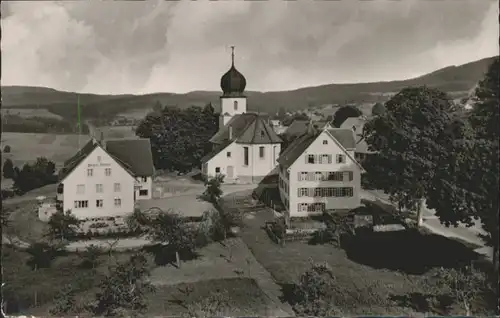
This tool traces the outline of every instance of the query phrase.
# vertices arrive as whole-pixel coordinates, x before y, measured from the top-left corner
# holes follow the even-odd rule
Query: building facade
[[[326,211],[344,211],[360,207],[361,174],[364,170],[354,157],[355,141],[351,130],[332,128],[328,125],[320,130],[310,127],[307,132],[292,143],[279,158],[279,190],[281,199],[285,207],[287,220],[294,217],[306,217],[311,215],[320,214]]]
[[[100,217],[123,216],[133,212],[136,200],[150,199],[152,190],[152,177],[154,172],[149,140],[145,139],[109,141],[105,142],[92,139],[74,156],[65,163],[65,167],[61,171],[56,200],[56,205],[59,210],[66,211],[71,210],[72,214],[81,219]]]

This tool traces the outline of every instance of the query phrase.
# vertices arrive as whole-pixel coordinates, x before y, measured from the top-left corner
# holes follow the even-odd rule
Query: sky
[[[115,94],[165,92],[183,93],[198,90],[220,91],[220,78],[231,66],[231,45],[235,46],[235,66],[247,78],[247,90],[269,91],[286,90],[332,83],[351,83],[405,79],[415,77],[451,65],[458,65],[499,54],[498,0],[431,0],[315,1],[311,0],[289,1],[272,0],[264,1],[183,1],[176,2],[156,1],[1,1],[2,85],[43,86],[68,91]]]

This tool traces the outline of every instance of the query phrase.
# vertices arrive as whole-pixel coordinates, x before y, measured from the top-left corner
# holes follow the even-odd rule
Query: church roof
[[[231,48],[233,49],[232,56],[232,63],[231,67],[222,77],[220,83],[221,88],[223,92],[224,96],[241,96],[245,90],[246,84],[246,80],[244,76],[235,68],[234,63],[234,47]]]
[[[218,132],[209,141],[216,144],[222,144],[228,141],[234,141],[241,144],[266,144],[281,143],[282,141],[267,122],[265,118],[255,113],[245,113],[236,115]]]
[[[353,132],[349,129],[331,128],[332,127],[324,129],[315,129],[312,131],[307,131],[292,142],[278,158],[278,163],[286,168],[290,167],[316,139],[325,130],[346,150],[350,150],[354,149],[356,145]],[[353,157],[353,160],[357,162]]]

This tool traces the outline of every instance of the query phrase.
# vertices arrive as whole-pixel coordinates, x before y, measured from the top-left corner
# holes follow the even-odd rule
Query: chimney
[[[232,140],[232,128],[233,127],[229,126],[229,140]]]

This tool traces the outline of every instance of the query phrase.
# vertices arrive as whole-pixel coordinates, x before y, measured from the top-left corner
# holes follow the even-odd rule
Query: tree
[[[78,255],[82,260],[82,264],[81,262],[82,267],[94,269],[98,264],[100,255],[103,253],[103,249],[97,245],[91,244],[83,251],[78,254]]]
[[[40,268],[48,268],[51,266],[52,262],[57,256],[61,250],[62,246],[56,245],[50,245],[47,243],[41,242],[37,242],[30,245],[26,250],[26,252],[31,255],[27,263],[34,271]]]
[[[332,125],[335,127],[340,127],[343,122],[348,118],[353,117],[358,117],[362,115],[362,112],[356,107],[352,105],[347,105],[338,109],[335,113],[333,118]]]
[[[67,210],[66,212],[58,211],[51,215],[48,222],[49,228],[49,233],[52,237],[57,239],[64,240],[69,238],[75,234],[78,228],[80,222],[71,212],[71,210]]]
[[[466,316],[472,316],[472,304],[477,297],[487,285],[485,275],[481,272],[469,266],[468,266],[463,269],[456,269],[452,268],[448,269],[440,268],[435,275],[437,279],[438,284],[448,289],[454,300],[460,304],[463,309]]]
[[[147,303],[146,298],[147,294],[154,291],[154,287],[146,280],[150,273],[150,268],[148,259],[144,253],[139,253],[131,257],[128,262],[120,263],[114,268],[110,268],[110,272],[102,281],[99,285],[100,290],[96,295],[95,303],[92,309],[94,315],[99,316],[135,316],[147,309]]]
[[[19,194],[23,194],[29,191],[57,181],[57,176],[54,175],[55,169],[55,164],[43,157],[38,157],[35,163],[31,164],[25,164],[21,170],[14,168],[14,173],[13,177],[14,183],[14,190]]]
[[[161,113],[150,113],[146,117],[139,125],[136,130],[136,135],[141,137],[150,139],[155,167],[158,169],[167,169],[172,171],[187,172],[196,167],[200,167],[202,157],[211,151],[211,146],[208,141],[217,132],[218,122],[217,117],[214,113],[214,109],[208,104],[206,108],[192,107],[182,110],[175,107],[164,107]]]
[[[293,291],[294,309],[302,315],[313,316],[328,316],[333,309],[334,292],[337,288],[336,280],[332,270],[326,263],[322,264],[313,264],[310,269],[301,275],[299,282],[295,287]]]
[[[71,285],[66,285],[58,294],[55,298],[55,304],[49,309],[49,313],[54,316],[78,314],[80,310],[77,306],[75,291]]]
[[[182,218],[177,214],[170,211],[159,213],[152,221],[148,233],[150,240],[167,244],[168,248],[167,252],[171,251],[175,253],[177,265],[180,268],[180,254],[185,255],[193,252],[195,248],[196,236],[196,231],[186,220]]]
[[[377,116],[383,114],[385,111],[386,110],[384,104],[380,103],[376,103],[372,108],[372,114],[373,116]]]
[[[14,176],[14,167],[13,163],[11,159],[6,159],[3,166],[3,170],[2,168],[4,178],[8,179],[12,179]]]
[[[4,153],[10,153],[11,151],[11,147],[10,145],[6,145],[3,150]]]
[[[154,106],[153,107],[153,112],[160,113],[162,112],[163,108],[162,104],[157,100]]]
[[[223,193],[221,186],[224,181],[224,176],[219,174],[214,177],[209,179],[205,181],[205,190],[202,195],[204,197],[210,202],[215,205],[217,205]]]
[[[439,168],[433,184],[433,191],[429,193],[429,207],[436,208],[436,214],[442,223],[449,225],[455,225],[461,222],[472,225],[473,220],[479,218],[486,233],[485,241],[488,245],[493,247],[493,258],[495,271],[498,276],[499,204],[499,165],[498,158],[500,154],[498,141],[500,137],[498,124],[499,118],[499,61],[497,57],[476,89],[475,105],[469,117],[464,116],[453,121],[449,129],[449,137],[446,144],[447,154],[443,156],[438,164]]]
[[[377,152],[368,163],[370,166],[366,168],[373,175],[369,178],[376,182],[375,186],[389,194],[392,200],[398,200],[399,207],[412,209],[416,206],[420,216],[424,199],[432,188],[432,182],[435,178],[436,169],[440,158],[446,153],[446,149],[441,145],[447,143],[446,130],[452,119],[448,111],[450,104],[447,94],[424,86],[420,87],[405,88],[386,103],[386,112],[370,121],[365,125],[363,133],[370,149]]]

